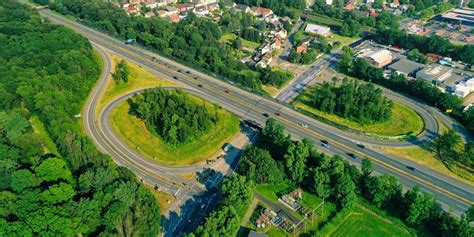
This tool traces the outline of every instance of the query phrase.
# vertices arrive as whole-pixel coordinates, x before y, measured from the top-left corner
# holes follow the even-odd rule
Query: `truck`
[[[224,144],[223,151],[227,153],[228,151],[229,153],[229,151],[232,147],[233,146],[229,143],[225,143],[227,144]]]

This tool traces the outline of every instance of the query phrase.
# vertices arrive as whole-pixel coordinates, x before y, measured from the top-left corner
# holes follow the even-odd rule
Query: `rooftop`
[[[424,65],[416,62],[405,59],[402,59],[388,66],[389,69],[406,74],[407,75],[412,73],[415,71],[420,69],[424,67]]]

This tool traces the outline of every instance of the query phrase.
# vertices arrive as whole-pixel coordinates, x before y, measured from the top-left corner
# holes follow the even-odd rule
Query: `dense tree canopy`
[[[382,95],[382,90],[369,83],[360,84],[355,81],[350,81],[345,79],[340,86],[339,86],[326,82],[321,86],[317,88],[314,92],[312,103],[318,109],[325,112],[339,115],[339,116],[363,123],[369,123],[387,121],[390,117],[393,106],[393,102]]]
[[[232,46],[219,41],[223,31],[237,30],[241,32],[255,22],[250,15],[239,13],[238,17],[230,16],[228,12],[221,20],[222,28],[210,19],[197,17],[191,12],[186,19],[176,23],[170,23],[160,17],[146,18],[139,16],[130,16],[122,9],[108,1],[92,0],[61,0],[57,1],[49,1],[50,8],[61,13],[72,15],[80,19],[83,23],[107,32],[116,37],[124,39],[136,39],[137,43],[155,50],[165,56],[174,58],[208,72],[212,72],[249,88],[260,90],[262,83],[273,84],[268,80],[264,80],[265,74],[253,71],[232,54]],[[246,34],[243,38],[250,37],[254,40],[257,35],[251,34]]]
[[[80,131],[74,116],[79,113],[89,91],[95,83],[100,73],[99,64],[88,41],[65,27],[50,24],[32,10],[12,0],[6,0],[0,2],[0,102],[0,236],[66,236],[89,235],[141,235],[154,236],[159,233],[160,211],[154,196],[142,186],[137,183],[134,176],[126,169],[117,167],[108,156],[100,154],[91,141]],[[47,148],[44,138],[50,136],[59,152]],[[36,130],[37,123],[33,126],[33,120],[44,124],[48,134]]]
[[[175,145],[186,143],[195,139],[210,129],[217,122],[218,118],[217,106],[215,106],[212,115],[204,105],[199,105],[194,101],[182,90],[167,90],[160,88],[146,90],[143,94],[138,95],[132,100],[130,100],[131,106],[136,114],[145,122],[149,130],[161,136],[165,141]]]

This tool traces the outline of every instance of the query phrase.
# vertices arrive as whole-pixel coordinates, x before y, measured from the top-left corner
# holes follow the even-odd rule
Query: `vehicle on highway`
[[[225,94],[226,93],[230,94],[230,91],[229,90],[225,90]]]
[[[416,168],[411,166],[406,166],[406,168],[412,171],[416,171]]]
[[[281,116],[281,113],[279,112],[275,112],[275,115],[280,116]]]
[[[356,157],[358,156],[353,153],[347,153],[348,156],[354,159],[358,158]]]
[[[197,86],[202,88],[204,86],[201,84],[197,84],[199,85]]]
[[[157,58],[156,57],[152,57],[152,59],[151,60],[155,62],[157,61]]]
[[[365,145],[361,144],[357,144],[358,147],[364,149],[365,147]]]
[[[196,80],[199,78],[196,77],[192,77]]]
[[[191,72],[190,71],[186,71],[187,74],[191,74]]]
[[[308,126],[306,124],[302,123],[299,125],[304,128],[307,128]]]
[[[178,68],[177,72],[181,73],[181,70],[179,69]]]
[[[174,79],[178,80],[178,77],[177,76],[173,76],[173,80]]]
[[[322,146],[327,149],[331,148],[328,146],[330,145],[326,143],[322,143]]]
[[[267,113],[266,113],[261,114],[265,117],[267,117],[267,118],[271,116]]]

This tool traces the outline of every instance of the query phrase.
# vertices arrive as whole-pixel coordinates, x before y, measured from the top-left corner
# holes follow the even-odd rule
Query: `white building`
[[[373,65],[378,68],[381,68],[389,64],[393,61],[393,57],[392,53],[388,50],[384,49],[380,49],[382,50],[372,51],[371,50],[361,53],[356,57],[368,59],[366,60]]]
[[[326,4],[328,5],[332,5],[333,4],[333,0],[326,0]]]
[[[460,97],[463,98],[465,97],[472,92],[474,92],[474,78],[470,78],[469,80],[465,81],[462,82],[455,86],[455,94]]]
[[[330,28],[325,26],[322,26],[314,24],[308,23],[305,29],[306,34],[307,33],[310,33],[327,36],[328,35],[330,34]]]
[[[416,73],[416,78],[418,78],[426,80],[438,85],[443,82],[447,79],[452,76],[452,69],[439,65],[435,66],[429,66],[421,70]]]

